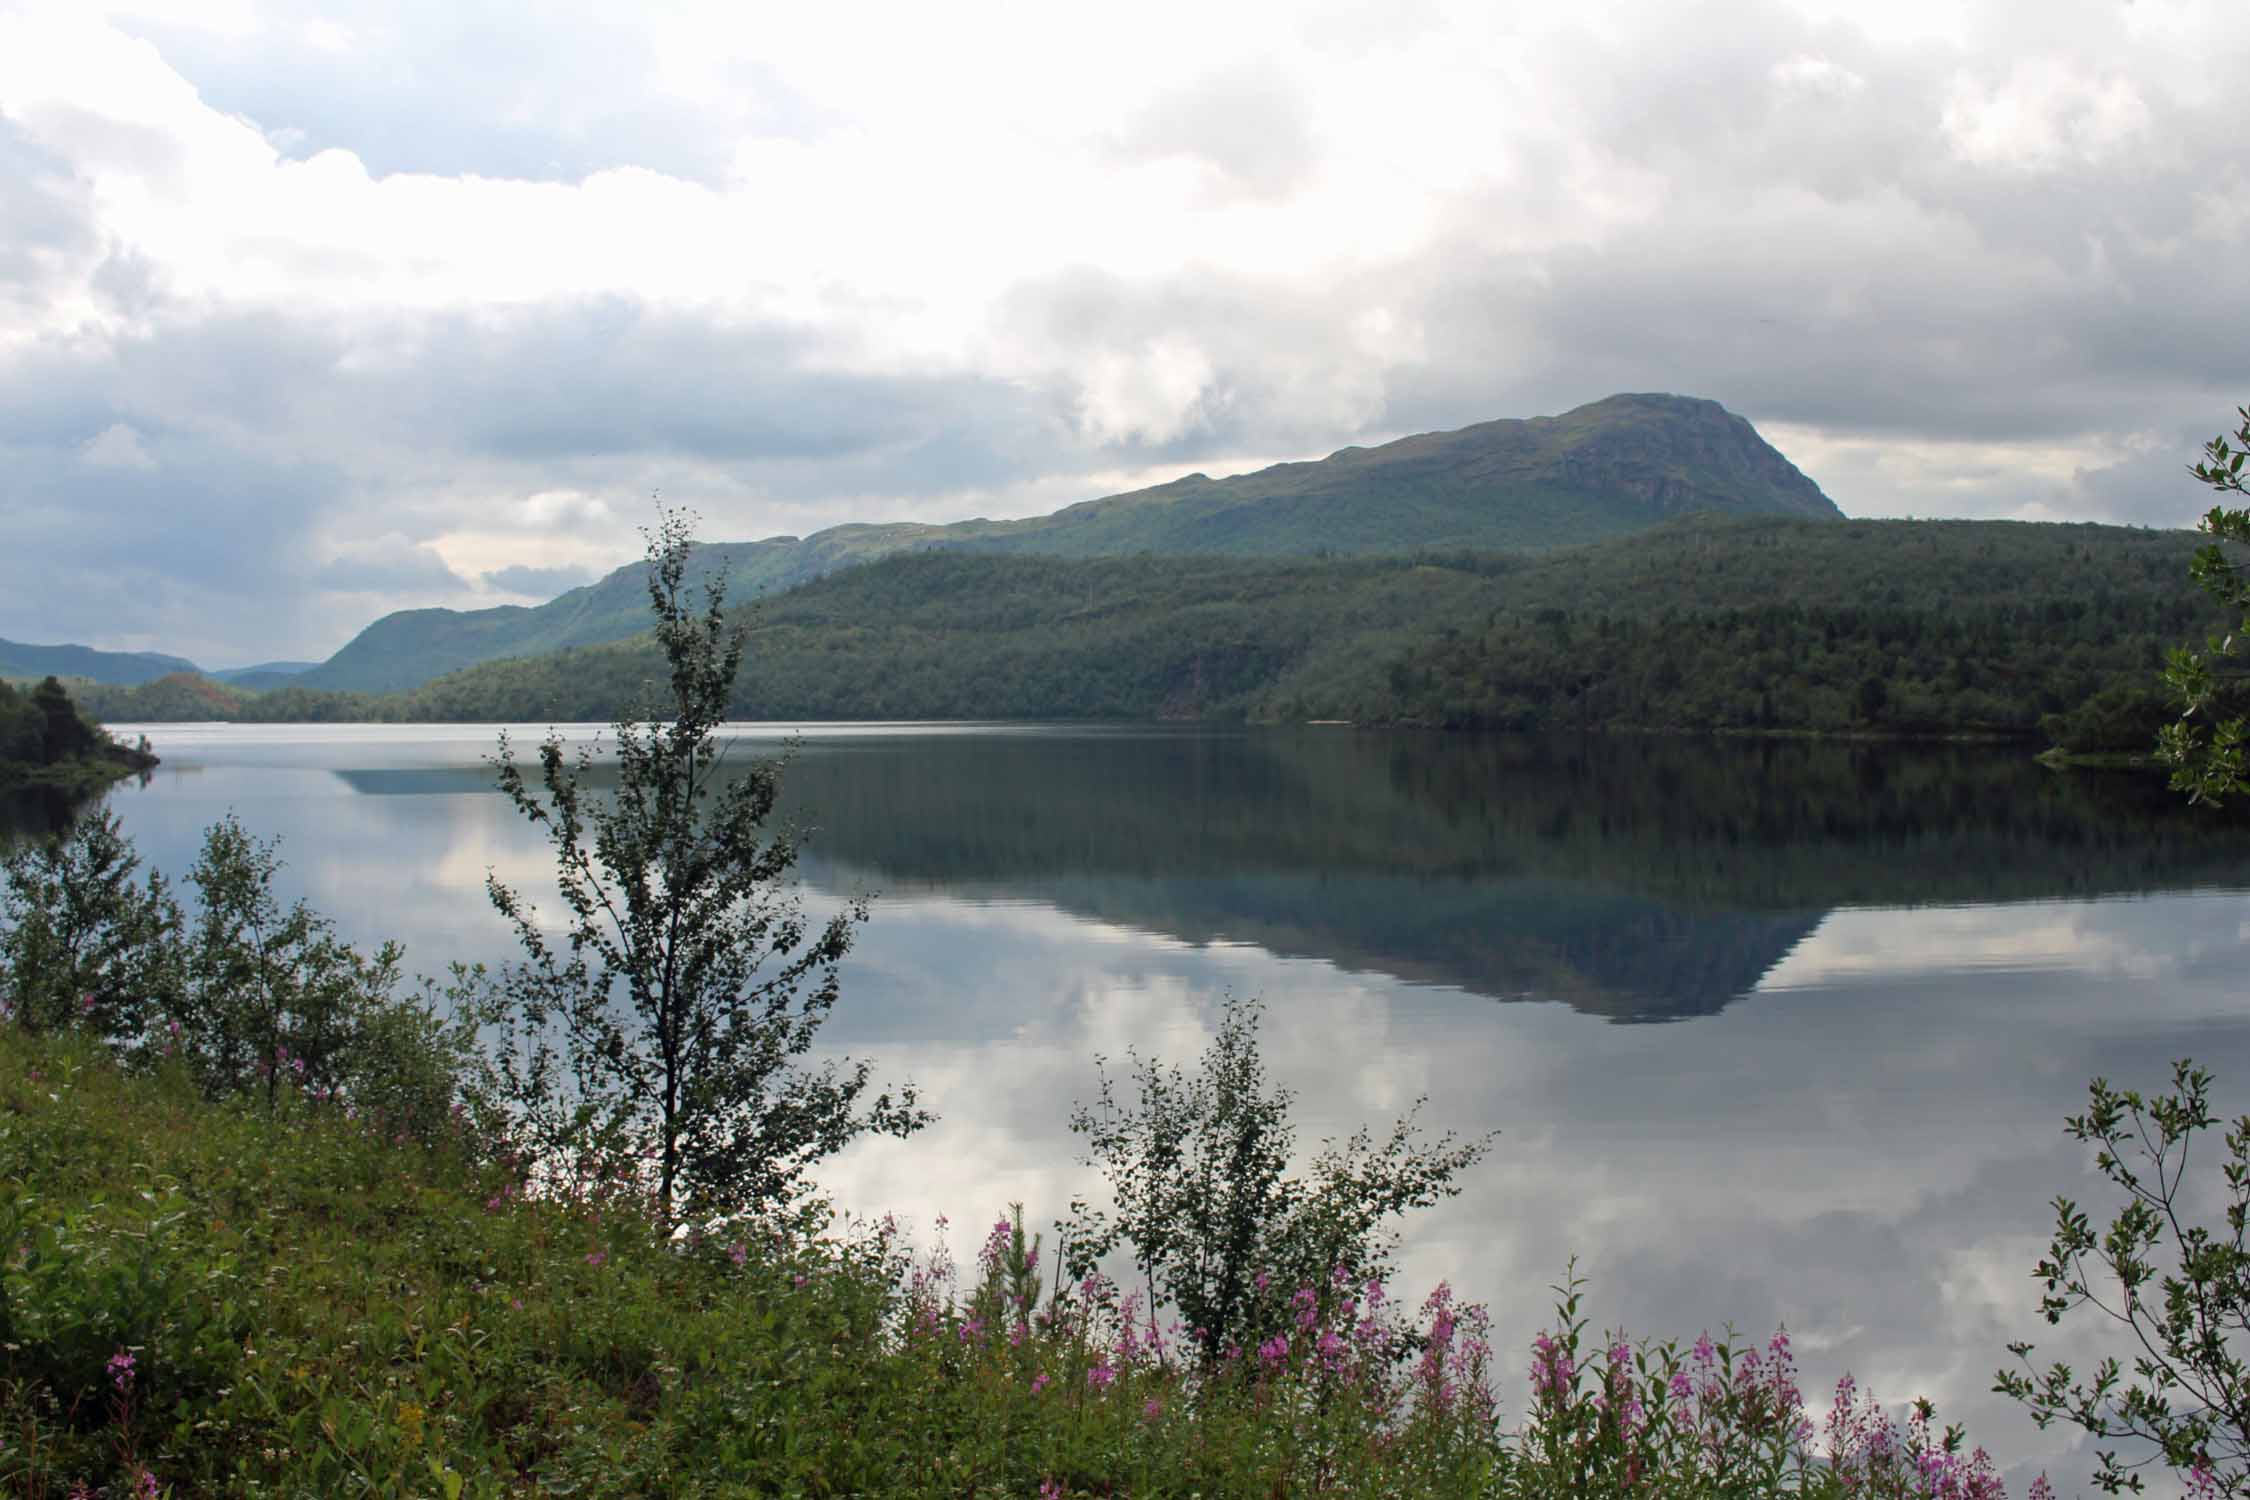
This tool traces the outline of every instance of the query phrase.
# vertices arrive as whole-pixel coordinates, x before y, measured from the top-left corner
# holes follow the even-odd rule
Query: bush
[[[1427,1145],[1418,1139],[1414,1112],[1397,1122],[1380,1147],[1364,1128],[1342,1143],[1326,1142],[1306,1177],[1293,1174],[1296,1141],[1290,1090],[1267,1085],[1257,1042],[1258,1003],[1229,1000],[1199,1070],[1191,1074],[1134,1056],[1132,1073],[1138,1099],[1123,1103],[1105,1067],[1096,1103],[1075,1110],[1071,1128],[1089,1140],[1090,1161],[1106,1179],[1114,1207],[1107,1210],[1076,1201],[1064,1229],[1072,1275],[1083,1277],[1122,1246],[1155,1294],[1182,1315],[1206,1365],[1282,1332],[1298,1314],[1291,1300],[1300,1287],[1327,1288],[1335,1275],[1385,1277],[1390,1273],[1399,1216],[1459,1192],[1453,1179],[1486,1154],[1491,1137],[1464,1143],[1449,1135]]]
[[[180,912],[160,874],[135,880],[141,862],[111,812],[103,808],[79,818],[66,836],[49,838],[12,851],[0,863],[0,1014],[27,1030],[45,1032],[67,1027],[87,1028],[120,1045],[136,1040],[146,1025],[151,1000],[175,989],[178,978]]]
[[[450,989],[399,994],[401,950],[388,943],[369,956],[336,937],[332,922],[300,901],[284,908],[272,888],[280,867],[277,841],[257,841],[231,814],[209,829],[187,883],[195,902],[185,911],[158,873],[136,880],[141,861],[106,809],[80,817],[68,835],[14,850],[0,861],[0,1015],[28,1033],[68,1031],[98,1037],[118,1055],[148,1066],[169,1061],[185,1071],[208,1098],[255,1094],[272,1110],[285,1084],[382,1114],[391,1127],[428,1139],[445,1126],[455,1107],[480,1103],[468,1086],[478,1023],[473,975],[462,974]]]

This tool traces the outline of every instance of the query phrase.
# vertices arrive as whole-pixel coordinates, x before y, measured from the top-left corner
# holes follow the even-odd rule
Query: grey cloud
[[[395,171],[570,182],[602,169],[633,166],[712,183],[727,176],[732,138],[706,117],[654,100],[660,61],[638,13],[588,5],[544,9],[535,19],[516,6],[485,0],[406,3],[341,14],[316,0],[288,0],[268,9],[267,24],[246,38],[146,20],[135,25],[216,108],[253,120],[284,155],[301,159],[331,148],[351,151],[378,177]],[[768,69],[737,67],[732,106],[745,129],[802,137],[820,129],[820,115]],[[344,28],[342,47],[312,45],[307,29],[335,21]]]
[[[447,602],[468,586],[420,545],[541,491],[575,487],[606,500],[618,515],[652,490],[702,509],[715,535],[769,534],[776,505],[817,506],[826,495],[942,496],[1081,466],[1087,461],[1055,400],[983,377],[857,377],[808,367],[817,351],[799,335],[768,328],[725,329],[624,301],[546,305],[487,320],[442,316],[356,321],[160,306],[138,332],[112,342],[45,346],[0,365],[0,447],[14,459],[0,485],[0,538],[10,555],[0,566],[17,637],[162,641],[190,656],[323,656],[381,609]],[[306,561],[336,537],[366,543],[370,526],[397,531],[404,553],[359,554],[317,570]],[[150,468],[87,464],[89,445],[128,427]],[[166,586],[117,585],[161,569]],[[809,530],[799,510],[784,529]],[[619,522],[621,559],[632,541]]]
[[[550,598],[594,580],[597,575],[591,568],[571,566],[538,567],[518,564],[487,572],[481,576],[490,587],[512,593],[543,598]]]
[[[1222,173],[1233,192],[1252,197],[1282,196],[1307,180],[1318,163],[1318,147],[1303,97],[1283,72],[1269,64],[1245,64],[1217,71],[1159,96],[1119,133],[1113,148],[1122,158],[1140,160],[1186,155]]]
[[[275,463],[177,434],[147,445],[155,468],[88,466],[73,447],[0,445],[0,636],[154,646],[196,659],[223,656],[244,644],[333,632],[304,594],[305,522],[341,490],[335,474],[306,466]]]
[[[390,543],[356,550],[331,560],[311,572],[313,586],[330,592],[393,595],[404,594],[427,595],[466,592],[471,586],[448,566],[440,556],[427,547]]]
[[[1811,425],[1834,436],[2112,447],[2230,411],[2250,373],[2250,295],[2236,274],[2246,234],[2216,226],[2201,197],[2233,178],[2236,124],[2223,100],[2192,106],[2169,98],[2149,60],[2123,54],[2119,20],[2101,6],[2074,12],[2040,40],[2087,68],[2127,67],[2148,98],[2149,128],[2109,156],[2065,156],[2032,171],[1960,161],[1942,130],[1946,102],[1964,77],[2004,82],[2013,60],[2041,55],[2020,42],[1979,55],[1933,44],[1884,48],[1848,25],[1808,23],[1772,5],[1660,7],[1623,43],[1578,37],[1544,55],[1587,140],[1611,154],[1640,215],[1589,244],[1512,248],[1571,216],[1575,161],[1565,150],[1517,144],[1503,185],[1461,202],[1450,228],[1423,251],[1327,282],[1316,305],[1288,287],[1205,269],[1134,281],[1075,271],[1026,280],[1003,310],[1004,325],[1045,342],[1062,370],[1173,338],[1208,356],[1214,374],[1180,452],[1257,452],[1557,409],[1621,389],[1670,389],[1712,396],[1757,419]],[[1353,343],[1346,323],[1377,308],[1420,336],[1419,352],[1386,362]],[[2068,494],[2009,482],[1955,494],[1955,504],[1989,513]],[[1319,439],[1302,432],[1312,411],[1326,423]]]
[[[90,191],[66,160],[32,141],[19,125],[0,114],[0,225],[7,226],[0,236],[0,301],[15,302],[30,310],[50,292],[67,268],[91,255],[97,243]]]

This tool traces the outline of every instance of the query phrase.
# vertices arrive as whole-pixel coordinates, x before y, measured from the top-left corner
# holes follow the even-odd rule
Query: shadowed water
[[[2055,776],[2010,751],[1633,740],[1570,744],[1348,733],[850,726],[808,733],[788,778],[788,807],[816,832],[802,869],[814,907],[876,891],[828,1039],[920,1083],[944,1122],[921,1138],[856,1147],[824,1175],[841,1203],[973,1226],[1013,1199],[1048,1220],[1088,1184],[1065,1124],[1072,1101],[1092,1094],[1095,1057],[1135,1048],[1183,1060],[1203,1045],[1225,993],[1265,997],[1267,1051],[1316,1135],[1390,1117],[1424,1096],[1433,1126],[1503,1135],[1461,1196],[1419,1223],[1406,1263],[1416,1289],[1443,1277],[1494,1305],[1504,1348],[1521,1349],[1574,1254],[1597,1322],[1685,1337],[1730,1321],[1759,1334],[1786,1320],[1815,1389],[1847,1367],[1888,1399],[1928,1393],[2024,1478],[2040,1465],[2075,1483],[2087,1462],[1986,1392],[2009,1338],[2045,1336],[2030,1276],[2056,1192],[2092,1196],[2087,1163],[2058,1130],[2093,1073],[2152,1087],[2186,1053],[2218,1069],[2227,1110],[2250,1107],[2250,1019],[2240,983],[2250,946],[2250,838],[2137,779]],[[482,727],[148,727],[164,767],[111,802],[154,864],[184,870],[203,826],[228,809],[284,843],[288,882],[357,938],[398,937],[413,968],[508,957],[507,933],[481,895],[486,870],[537,890],[545,847],[492,790]]]

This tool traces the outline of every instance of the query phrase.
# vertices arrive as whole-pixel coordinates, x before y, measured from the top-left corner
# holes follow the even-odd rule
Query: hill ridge
[[[1457,429],[1410,434],[1373,447],[1346,446],[1321,459],[1293,460],[1219,480],[1197,471],[1143,489],[1079,501],[1041,517],[937,523],[845,523],[798,538],[707,544],[697,550],[699,569],[727,569],[737,599],[784,590],[856,564],[908,550],[982,551],[1078,558],[1141,553],[1254,557],[1404,553],[1426,548],[1534,551],[1604,539],[1698,511],[1839,519],[1843,514],[1810,478],[1759,436],[1753,424],[1707,397],[1622,392],[1551,416],[1494,419]],[[396,692],[478,663],[616,641],[646,628],[640,566],[628,565],[537,606],[507,605],[472,611],[426,608],[395,612],[375,621],[326,662],[295,679],[307,689]]]

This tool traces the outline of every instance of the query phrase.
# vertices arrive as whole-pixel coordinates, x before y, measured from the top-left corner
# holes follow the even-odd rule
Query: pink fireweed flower
[[[972,1318],[960,1326],[957,1333],[958,1341],[965,1344],[974,1342],[981,1338],[985,1328],[982,1317]]]
[[[129,1352],[121,1348],[106,1361],[106,1369],[114,1387],[121,1394],[129,1392],[134,1380],[136,1364],[134,1356]]]
[[[1042,1480],[1038,1500],[1063,1500],[1065,1491],[1059,1481],[1050,1477]]]
[[[1292,1300],[1296,1320],[1300,1329],[1309,1331],[1317,1320],[1317,1295],[1311,1287],[1302,1287],[1293,1295]]]
[[[606,1263],[606,1251],[596,1250],[586,1254],[585,1261],[590,1267],[600,1268]]]
[[[1118,1314],[1119,1329],[1116,1349],[1118,1365],[1129,1368],[1139,1363],[1143,1350],[1138,1324],[1140,1292],[1127,1294],[1120,1306]]]
[[[1030,1386],[1031,1393],[1037,1396],[1050,1382],[1050,1377],[1046,1372],[1040,1371],[1035,1374]]]
[[[1425,1301],[1423,1312],[1431,1320],[1420,1368],[1421,1381],[1432,1393],[1440,1409],[1450,1405],[1454,1385],[1448,1377],[1448,1366],[1457,1322],[1453,1306],[1453,1293],[1448,1283],[1441,1281]]]
[[[1088,1382],[1096,1390],[1106,1389],[1116,1378],[1116,1371],[1105,1363],[1096,1365],[1087,1371]]]
[[[1260,1357],[1268,1363],[1277,1365],[1287,1360],[1289,1353],[1289,1341],[1286,1335],[1277,1333],[1257,1347]]]
[[[1144,1420],[1153,1422],[1162,1415],[1162,1404],[1156,1397],[1149,1397],[1145,1403],[1143,1409]]]
[[[730,1261],[738,1268],[746,1265],[747,1255],[746,1247],[742,1242],[736,1241],[729,1244],[726,1248],[726,1253]]]
[[[979,1263],[987,1275],[996,1275],[1000,1271],[1012,1240],[1012,1226],[1008,1218],[1002,1217],[995,1220],[979,1253]]]
[[[1531,1380],[1536,1396],[1557,1401],[1563,1400],[1571,1389],[1575,1376],[1575,1369],[1569,1354],[1555,1339],[1544,1333],[1534,1339]]]

